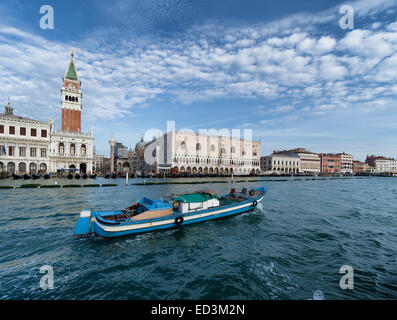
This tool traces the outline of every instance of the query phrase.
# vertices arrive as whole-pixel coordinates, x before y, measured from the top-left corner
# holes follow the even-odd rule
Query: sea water
[[[84,183],[118,183],[117,187],[33,189],[0,189],[0,299],[393,299],[397,298],[397,178],[372,177],[316,180],[296,177],[292,180],[249,182],[133,186],[141,179],[131,179],[126,187],[124,179],[58,180],[57,184]],[[265,185],[268,189],[264,199],[252,212],[219,220],[206,222],[174,229],[112,239],[93,237],[79,239],[72,235],[80,211],[85,208],[100,209],[126,208],[144,196],[155,198],[172,193],[193,191],[206,188],[218,190],[221,194],[229,192],[230,188],[252,188]],[[340,268],[345,265],[353,267],[354,289],[342,289]],[[46,276],[53,276],[53,287],[43,287],[40,281]],[[0,180],[0,185],[21,185],[27,181]],[[34,183],[54,184],[55,180],[34,180]],[[51,268],[52,274],[40,271],[44,266]],[[147,182],[164,180],[146,179]]]

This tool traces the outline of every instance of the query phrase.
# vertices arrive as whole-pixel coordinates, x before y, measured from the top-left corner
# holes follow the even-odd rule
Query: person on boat
[[[236,198],[238,195],[235,188],[232,188],[230,192],[230,197]]]
[[[241,192],[238,196],[240,198],[246,199],[248,198],[247,193],[247,189],[244,187]]]

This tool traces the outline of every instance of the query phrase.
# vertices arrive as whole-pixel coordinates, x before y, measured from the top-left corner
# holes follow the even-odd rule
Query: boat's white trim
[[[86,218],[91,216],[91,210],[82,210],[80,214],[81,219],[82,218]]]
[[[93,221],[106,232],[119,232],[131,230],[140,229],[159,226],[172,223],[174,222],[174,218],[165,220],[151,222],[145,223],[117,226],[107,226],[101,223],[94,217]],[[188,221],[222,213],[236,210],[251,206],[253,202],[250,202],[245,204],[228,208],[223,209],[194,215],[190,216],[184,216],[184,220]],[[262,196],[260,199],[256,200],[258,202],[264,198]]]

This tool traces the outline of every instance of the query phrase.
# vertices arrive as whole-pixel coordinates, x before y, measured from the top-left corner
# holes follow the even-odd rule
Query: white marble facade
[[[8,102],[5,113],[0,113],[0,172],[21,173],[37,173],[37,171],[47,172],[50,167],[49,147],[50,143],[50,134],[52,123],[34,120],[19,116],[13,114],[13,109]]]
[[[85,133],[73,133],[56,131],[52,121],[44,122],[23,117],[13,114],[13,110],[8,103],[5,114],[0,113],[0,172],[19,173],[54,173],[61,169],[77,168],[82,172],[92,173],[94,164],[94,155],[93,151],[94,141],[93,132]]]
[[[240,175],[258,174],[260,171],[260,142],[226,135],[216,135],[204,134],[188,131],[178,131],[172,130],[162,136],[157,138],[156,141],[148,145],[145,151],[145,160],[150,162],[151,157],[153,162],[158,163],[157,171],[165,171],[178,174],[188,173],[189,174],[200,174],[229,175],[233,174]]]

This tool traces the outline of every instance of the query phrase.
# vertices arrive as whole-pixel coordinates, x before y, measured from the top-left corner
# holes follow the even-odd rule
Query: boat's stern
[[[85,235],[91,233],[91,221],[92,213],[90,209],[85,209],[80,212],[80,215],[75,228],[73,234],[78,236]]]

